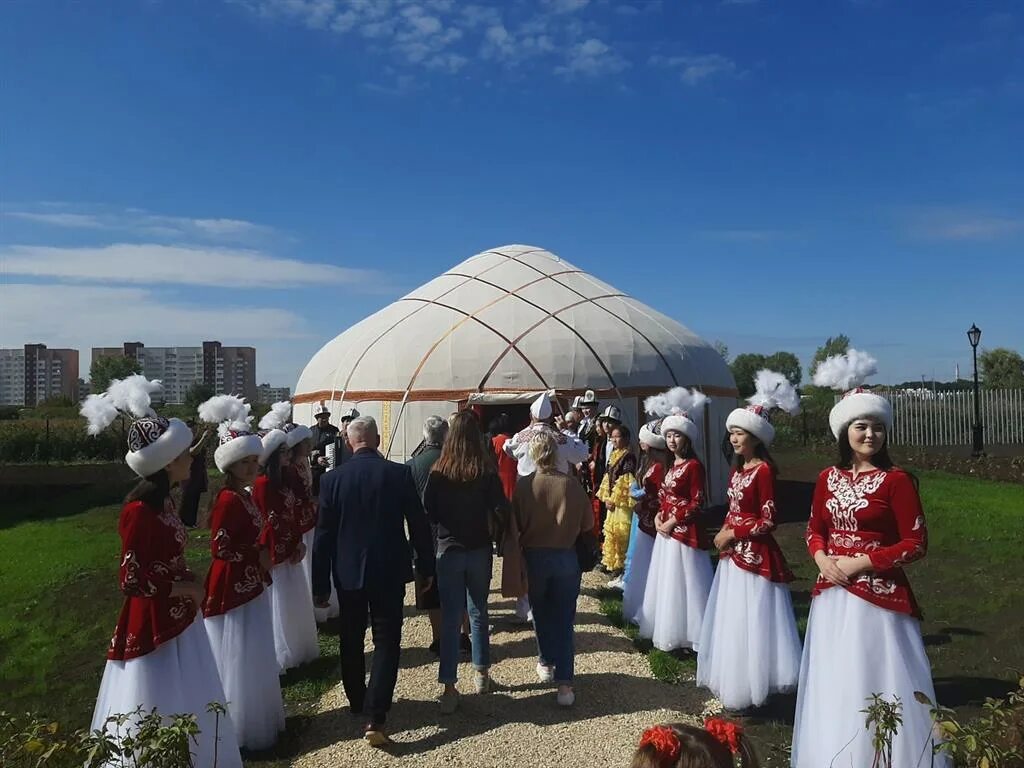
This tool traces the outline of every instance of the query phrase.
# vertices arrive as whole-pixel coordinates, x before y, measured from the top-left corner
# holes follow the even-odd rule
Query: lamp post
[[[978,369],[977,364],[977,349],[981,336],[981,330],[974,323],[967,332],[968,339],[972,347],[974,372],[974,406],[975,416],[973,428],[973,444],[972,457],[976,458],[984,456],[983,433],[983,428],[981,423],[979,389]]]

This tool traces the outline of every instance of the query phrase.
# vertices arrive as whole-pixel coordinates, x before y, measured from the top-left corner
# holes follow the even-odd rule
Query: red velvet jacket
[[[924,557],[927,550],[927,528],[918,492],[910,476],[898,468],[861,472],[855,480],[850,470],[829,467],[820,473],[815,489],[806,539],[811,557],[823,550],[830,556],[868,554],[874,569],[857,576],[846,590],[881,607],[920,618],[921,614],[902,566]],[[817,595],[832,585],[819,575],[811,595]]]
[[[122,542],[120,574],[120,589],[126,596],[106,658],[113,660],[128,660],[142,656],[182,633],[194,620],[199,607],[186,598],[169,596],[174,582],[194,580],[194,576],[186,565],[184,553],[188,535],[169,498],[161,511],[138,500],[123,506],[119,522],[119,532]]]
[[[645,494],[637,503],[635,509],[638,516],[638,528],[645,533],[652,536],[656,535],[655,519],[660,510],[660,503],[659,494],[665,475],[665,470],[660,462],[652,462],[645,472],[640,485]]]
[[[672,532],[672,538],[688,546],[696,548],[707,548],[710,543],[698,520],[704,500],[705,474],[702,463],[698,459],[694,458],[670,466],[666,473],[659,494],[660,509],[658,519],[664,522],[670,515],[677,523]]]
[[[792,581],[794,577],[772,533],[776,525],[775,490],[775,480],[773,468],[765,462],[746,470],[732,470],[728,487],[729,508],[725,521],[725,527],[733,528],[736,538],[731,547],[720,553],[721,559],[731,558],[738,567],[759,575],[771,581],[784,583]]]
[[[317,523],[317,514],[318,500],[312,497],[312,473],[307,461],[300,466],[295,464],[290,464],[283,468],[282,473],[283,481],[291,491],[295,499],[295,508],[296,522],[303,534],[315,528]]]
[[[218,493],[211,512],[210,523],[211,535],[210,542],[212,559],[206,582],[206,598],[203,608],[205,617],[223,614],[252,600],[262,593],[265,585],[270,583],[270,578],[258,562],[261,549],[262,519],[259,510],[247,494],[224,488]]]
[[[252,498],[261,514],[263,528],[260,541],[270,552],[273,566],[290,561],[301,542],[302,534],[295,513],[295,497],[286,482],[282,481],[282,487],[277,489],[272,488],[267,476],[261,474],[253,485]]]

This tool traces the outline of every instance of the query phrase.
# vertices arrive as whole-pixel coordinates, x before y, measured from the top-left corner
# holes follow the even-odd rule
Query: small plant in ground
[[[200,731],[194,714],[179,714],[166,717],[154,710],[145,712],[140,708],[130,713],[113,715],[106,720],[103,728],[92,731],[80,730],[63,733],[58,723],[33,715],[18,716],[0,711],[0,764],[6,768],[192,768],[207,768],[195,766],[191,752],[192,745],[197,743]],[[224,706],[215,702],[208,705],[207,710],[215,715],[215,740],[219,743],[220,718],[227,712]],[[216,744],[212,768],[217,766]]]
[[[869,730],[873,727],[872,738],[872,745],[875,750],[871,768],[894,768],[892,760],[892,742],[902,723],[902,704],[899,698],[894,696],[892,702],[877,693],[873,693],[867,708],[860,711],[866,715],[865,728]]]
[[[942,741],[935,749],[951,756],[956,766],[967,768],[1013,768],[1024,765],[1024,676],[1018,680],[1018,688],[1010,693],[1006,699],[987,698],[983,706],[983,714],[971,721],[960,722],[952,709],[934,705],[926,695],[920,692],[914,693],[917,701],[930,707],[932,718],[941,734]]]

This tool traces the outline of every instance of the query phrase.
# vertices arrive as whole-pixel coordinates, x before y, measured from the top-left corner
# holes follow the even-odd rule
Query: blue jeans
[[[577,600],[580,589],[581,574],[575,549],[530,548],[525,550],[530,601],[533,612],[540,662],[545,665],[554,667],[554,681],[561,686],[571,684],[574,676],[574,628]]]
[[[443,684],[452,684],[456,682],[459,657],[459,642],[463,615],[467,612],[467,602],[471,630],[472,662],[475,669],[482,672],[489,668],[489,627],[487,601],[489,595],[492,570],[492,549],[488,547],[472,550],[450,549],[439,555],[436,564],[436,571],[441,609],[440,661],[438,681]]]

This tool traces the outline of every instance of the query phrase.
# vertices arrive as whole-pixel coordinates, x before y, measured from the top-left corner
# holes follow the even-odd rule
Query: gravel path
[[[606,621],[593,594],[608,578],[599,573],[586,574],[577,614],[576,705],[568,710],[557,706],[553,687],[536,682],[536,643],[530,627],[513,624],[514,601],[500,597],[500,560],[496,560],[496,576],[492,585],[491,610],[492,676],[498,689],[487,695],[472,694],[472,669],[467,662],[459,666],[461,705],[456,715],[441,716],[436,700],[439,690],[435,657],[427,650],[431,634],[426,616],[412,609],[412,589],[408,593],[402,657],[395,701],[387,726],[396,746],[387,752],[370,748],[361,738],[363,722],[348,715],[346,699],[340,683],[323,697],[310,729],[303,734],[303,755],[292,762],[297,768],[376,766],[471,766],[485,768],[502,766],[580,768],[627,766],[641,730],[656,722],[670,720],[702,721],[702,714],[719,706],[708,692],[691,685],[669,686],[653,678],[645,655],[636,652],[628,639]]]

